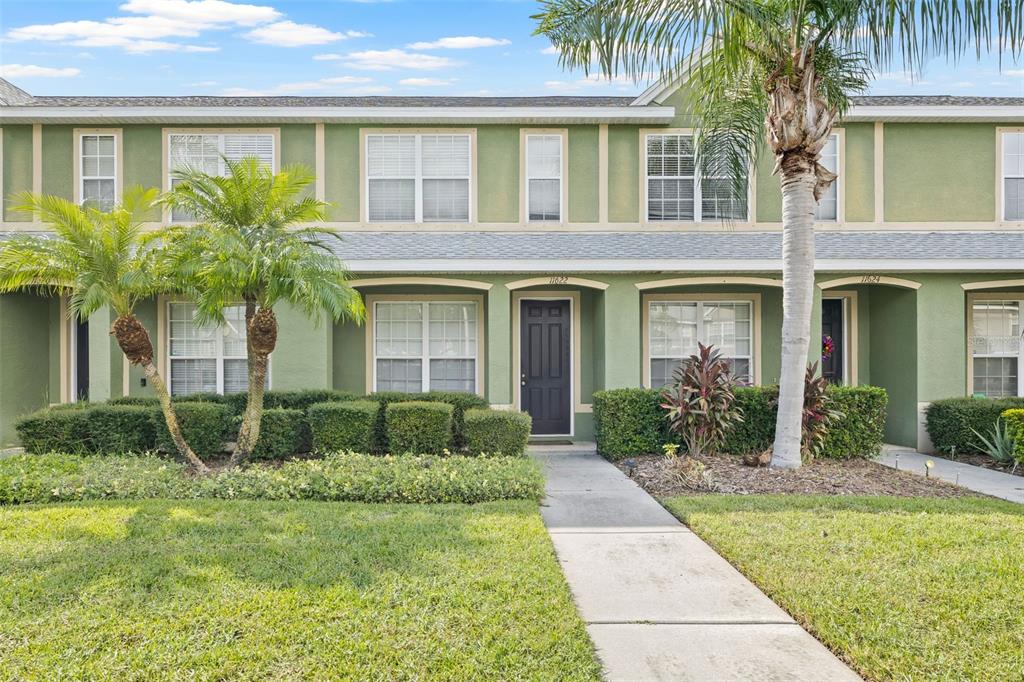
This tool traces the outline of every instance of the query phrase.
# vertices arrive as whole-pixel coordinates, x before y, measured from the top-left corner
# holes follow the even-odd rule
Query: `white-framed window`
[[[177,132],[168,134],[169,171],[187,168],[201,171],[213,175],[226,175],[225,160],[236,161],[249,156],[255,156],[271,168],[275,167],[275,136],[271,133],[187,133]],[[177,222],[187,222],[193,218],[186,212],[176,209],[171,213],[171,220]],[[178,182],[170,177],[170,189]]]
[[[748,220],[747,192],[737,193],[734,179],[725,174],[701,177],[697,166],[694,136],[687,133],[654,133],[645,135],[645,174],[646,220],[651,221],[681,221]]]
[[[839,179],[837,178],[828,188],[817,204],[815,215],[815,219],[820,222],[834,222],[838,220],[839,193]],[[820,155],[820,163],[827,169],[837,174],[839,173],[840,154],[839,135],[835,133],[830,136]]]
[[[79,138],[80,185],[79,192],[81,203],[90,205],[105,211],[112,209],[117,201],[117,167],[116,138],[115,134],[82,134]]]
[[[563,175],[563,139],[561,134],[526,134],[526,201],[528,222],[561,222],[563,213],[562,189]]]
[[[474,301],[446,301],[374,301],[373,351],[374,391],[426,392],[432,390],[477,392],[478,303]]]
[[[1006,221],[1024,221],[1024,132],[1005,132],[1001,134],[1002,148],[1002,160],[1001,164],[1002,174],[1000,181],[1002,185],[1002,219]]]
[[[698,352],[698,342],[715,347],[729,363],[737,380],[743,383],[753,383],[754,370],[753,317],[753,301],[742,301],[653,300],[648,302],[648,354],[650,386],[656,388],[670,384],[675,370],[685,359]]]
[[[1024,354],[1024,339],[1022,335],[1021,316],[1024,300],[994,299],[990,300],[973,300],[972,305],[972,326],[970,343],[974,394],[990,397],[1024,396],[1024,384],[1021,380],[1021,358]]]
[[[367,218],[369,222],[394,222],[417,223],[470,221],[472,150],[471,136],[467,134],[433,134],[377,133],[366,135],[366,174]]]
[[[210,392],[223,394],[245,392],[248,388],[245,311],[244,305],[232,306],[224,310],[225,322],[220,325],[199,325],[195,319],[196,306],[189,301],[168,301],[168,326],[169,388],[172,395],[178,396]]]

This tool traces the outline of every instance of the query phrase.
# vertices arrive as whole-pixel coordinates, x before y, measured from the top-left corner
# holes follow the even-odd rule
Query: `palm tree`
[[[102,307],[109,306],[116,316],[110,331],[130,364],[141,366],[159,399],[166,423],[179,454],[198,472],[206,473],[208,468],[191,449],[183,437],[166,385],[153,361],[153,348],[148,331],[133,313],[137,302],[161,292],[166,287],[150,265],[155,254],[142,234],[142,220],[152,212],[159,190],[134,187],[126,191],[122,202],[106,213],[91,205],[80,206],[60,197],[22,193],[15,196],[19,211],[34,213],[53,230],[49,236],[19,235],[5,242],[0,252],[0,294],[25,289],[68,294],[70,314],[85,319]]]
[[[278,325],[273,306],[282,302],[297,306],[318,324],[324,311],[334,321],[345,319],[361,320],[365,311],[359,294],[347,284],[349,273],[324,240],[338,235],[325,227],[300,225],[324,220],[327,204],[308,195],[306,190],[315,177],[305,165],[291,165],[276,173],[254,156],[236,161],[225,159],[225,177],[187,168],[174,172],[175,187],[160,200],[166,205],[193,215],[198,225],[170,228],[162,232],[167,244],[165,263],[196,303],[198,323],[221,323],[224,308],[244,302],[248,369],[248,399],[231,464],[246,460],[259,439],[269,356],[277,343]]]
[[[895,67],[918,73],[926,58],[942,54],[956,61],[971,47],[980,54],[994,38],[1017,56],[1021,48],[1023,3],[1013,0],[544,0],[537,32],[547,36],[560,53],[562,66],[645,80],[653,70],[670,84],[689,71],[693,114],[699,130],[696,140],[698,163],[706,174],[731,174],[739,191],[745,192],[746,167],[764,146],[774,155],[783,193],[783,320],[779,407],[772,465],[792,469],[801,465],[801,414],[804,373],[809,350],[814,278],[814,212],[816,203],[836,177],[820,163],[820,152],[827,143],[835,121],[849,108],[852,96],[865,90],[874,70]]]

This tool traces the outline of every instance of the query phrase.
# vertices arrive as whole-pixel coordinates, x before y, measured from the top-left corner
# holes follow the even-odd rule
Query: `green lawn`
[[[599,673],[583,623],[577,616],[534,502],[523,501],[462,505],[375,505],[354,503],[150,500],[0,507],[0,679],[389,679],[598,679]]]
[[[821,640],[867,678],[877,680],[1020,680],[1024,675],[1024,507],[1006,502],[977,498],[949,500],[930,499],[749,496],[676,497],[662,502]]]

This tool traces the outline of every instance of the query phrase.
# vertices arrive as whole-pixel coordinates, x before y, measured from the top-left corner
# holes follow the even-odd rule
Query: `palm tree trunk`
[[[255,301],[246,301],[248,385],[248,398],[239,431],[236,447],[230,459],[231,465],[237,465],[247,460],[258,442],[264,403],[266,376],[270,351],[276,346],[277,322],[272,310],[268,308],[257,308]]]
[[[816,203],[814,192],[817,179],[814,166],[794,154],[782,162],[783,226],[783,307],[782,352],[777,421],[771,466],[781,468],[797,468],[801,465],[802,419],[804,384],[811,332],[814,278],[814,214]]]
[[[168,430],[178,452],[194,469],[198,473],[204,474],[209,473],[209,468],[193,451],[184,438],[173,407],[166,385],[151,359],[142,365],[149,383],[157,394]]]

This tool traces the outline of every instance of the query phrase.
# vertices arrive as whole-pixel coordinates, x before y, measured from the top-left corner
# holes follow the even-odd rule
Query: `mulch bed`
[[[997,471],[1024,477],[1024,467],[1018,465],[1015,470],[1013,466],[1000,463],[990,457],[990,456],[978,453],[979,454],[958,455],[955,459],[949,458],[953,461],[980,467]]]
[[[903,497],[928,497],[949,498],[978,496],[976,492],[935,479],[929,479],[907,472],[894,470],[866,459],[838,460],[816,460],[796,470],[782,470],[744,465],[738,456],[714,455],[695,458],[705,469],[684,466],[680,476],[679,460],[669,460],[662,456],[651,455],[628,459],[615,464],[654,497],[716,493],[733,494],[837,495],[885,495]]]

